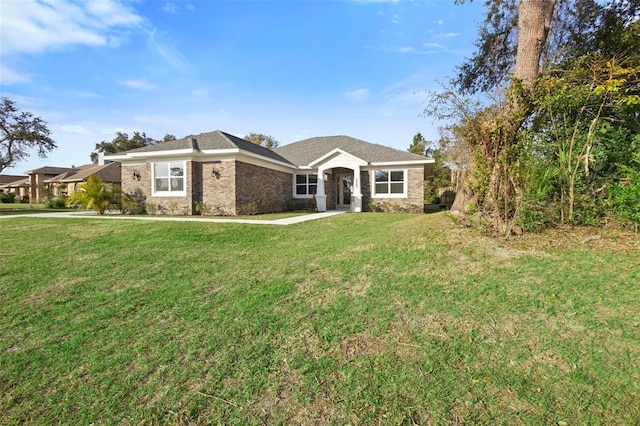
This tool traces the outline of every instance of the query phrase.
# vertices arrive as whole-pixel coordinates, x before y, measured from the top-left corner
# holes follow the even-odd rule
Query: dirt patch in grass
[[[64,281],[60,281],[50,285],[38,288],[24,297],[23,302],[24,305],[30,307],[37,307],[56,299],[60,298],[63,295],[68,293],[72,287],[84,282],[88,279],[84,277],[77,277]]]
[[[539,233],[529,233],[502,240],[506,247],[540,251],[557,250],[596,250],[602,252],[622,253],[626,252],[635,253],[640,252],[640,234],[633,233],[612,225],[605,228],[560,226],[556,228],[545,230]]]
[[[340,343],[341,354],[348,359],[352,359],[363,356],[369,356],[371,357],[379,355],[388,351],[388,348],[385,342],[378,338],[368,335],[365,333],[359,333],[345,337]]]

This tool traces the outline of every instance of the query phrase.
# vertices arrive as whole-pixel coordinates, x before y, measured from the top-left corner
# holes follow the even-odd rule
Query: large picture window
[[[153,189],[154,195],[165,195],[176,196],[185,195],[185,162],[180,161],[178,162],[159,162],[153,164]]]
[[[318,178],[317,174],[299,174],[295,176],[295,196],[310,196],[317,193],[317,186]]]
[[[406,196],[406,170],[375,170],[375,182],[374,187],[375,195],[383,197],[387,196],[392,197],[402,197]]]

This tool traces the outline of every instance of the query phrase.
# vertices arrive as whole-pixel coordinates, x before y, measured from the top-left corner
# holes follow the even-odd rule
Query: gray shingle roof
[[[52,178],[45,180],[45,182],[80,182],[85,181],[89,176],[96,175],[100,177],[105,182],[121,182],[121,164],[116,162],[103,165],[91,164],[83,165],[60,174]]]
[[[213,132],[204,133],[196,135],[190,135],[180,139],[165,142],[131,150],[125,153],[159,152],[162,151],[187,149],[210,150],[238,149],[285,163],[290,162],[273,151],[245,140],[218,130]]]
[[[340,149],[353,155],[369,163],[401,161],[419,161],[428,159],[422,156],[399,150],[385,146],[368,142],[348,136],[341,135],[339,136],[316,137],[289,144],[276,148],[275,152],[298,166],[305,166],[317,159],[336,149]]]
[[[63,173],[63,172],[71,170],[71,168],[59,167],[49,166],[46,166],[35,169],[25,172],[28,174],[38,174],[53,175],[57,175]]]

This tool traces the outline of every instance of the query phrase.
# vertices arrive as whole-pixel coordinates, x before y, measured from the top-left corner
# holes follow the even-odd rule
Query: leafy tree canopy
[[[162,141],[158,141],[151,138],[147,137],[145,132],[140,132],[136,131],[130,138],[127,133],[121,132],[117,132],[115,137],[111,142],[103,141],[95,145],[95,151],[90,154],[91,161],[95,163],[98,159],[98,152],[113,153],[121,152],[152,145],[157,143],[176,139],[174,135],[169,134],[165,135]]]
[[[421,155],[425,155],[427,146],[427,142],[421,133],[417,132],[414,136],[411,144],[408,151],[414,154]]]
[[[46,154],[57,147],[55,142],[49,137],[50,133],[45,121],[29,112],[23,111],[16,106],[14,101],[2,96],[0,104],[0,172],[7,168],[12,167],[18,162],[29,156],[30,149],[37,148],[38,154],[41,158],[46,158]]]
[[[66,201],[66,205],[70,207],[73,206],[80,205],[85,209],[94,209],[98,215],[103,215],[110,204],[111,204],[113,195],[105,186],[103,181],[98,175],[93,175],[88,178],[86,182],[79,185],[79,189],[72,194]]]
[[[273,149],[279,146],[279,142],[274,138],[272,136],[268,136],[260,133],[254,133],[252,132],[245,136],[244,139],[257,145],[263,146],[268,149]]]

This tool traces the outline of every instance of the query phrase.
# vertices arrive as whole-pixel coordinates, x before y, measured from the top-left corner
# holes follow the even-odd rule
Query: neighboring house
[[[310,205],[315,198],[318,211],[343,208],[358,212],[369,209],[371,199],[377,204],[418,212],[422,212],[424,176],[434,160],[417,155],[346,136],[320,137],[308,139],[270,150],[221,131],[215,131],[105,156],[105,159],[122,162],[122,191],[140,201],[152,204],[159,212],[180,211],[189,215],[196,214],[198,205],[206,205],[219,214],[236,215],[246,211],[247,206],[257,206],[259,211],[283,211],[291,202]]]
[[[67,171],[71,170],[70,168],[45,166],[26,172],[28,175],[28,180],[27,184],[29,189],[27,198],[34,203],[40,203],[45,201],[48,197],[47,190],[48,186],[45,181]]]
[[[106,163],[99,164],[92,163],[69,169],[55,176],[45,180],[44,182],[48,187],[48,192],[51,197],[64,196],[70,195],[78,189],[78,185],[86,181],[88,177],[94,175],[99,176],[110,189],[121,187],[121,164],[117,162]]]
[[[0,192],[15,193],[17,198],[20,199],[27,195],[27,176],[21,175],[6,175],[0,174]]]
[[[16,199],[30,200],[35,203],[41,203],[50,198],[69,195],[76,191],[79,184],[86,181],[89,176],[94,175],[100,176],[106,184],[112,187],[121,187],[121,163],[101,164],[90,164],[70,168],[45,166],[27,172],[28,176],[12,182],[0,185],[0,189],[6,192],[12,192],[16,194]]]

